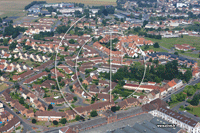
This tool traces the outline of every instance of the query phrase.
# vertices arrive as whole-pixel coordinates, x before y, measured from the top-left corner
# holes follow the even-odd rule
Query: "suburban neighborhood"
[[[1,9],[0,12],[0,132],[33,133],[31,132],[58,133],[138,133],[144,132],[155,133],[200,133],[200,71],[199,67],[200,63],[200,30],[200,10],[199,1],[176,0],[177,1],[165,0],[120,0],[114,1],[113,5],[109,3],[99,5],[82,3],[66,2],[58,2],[52,3],[48,1],[32,1],[23,7],[23,16],[1,16]]]

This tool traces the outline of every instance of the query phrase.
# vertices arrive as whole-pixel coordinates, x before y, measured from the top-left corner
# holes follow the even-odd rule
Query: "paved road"
[[[87,104],[83,103],[83,99],[81,98],[77,95],[71,92],[69,88],[69,84],[65,89],[65,91],[71,94],[72,94],[77,97],[78,101],[77,99],[77,102],[74,103],[75,106],[88,106],[90,104]],[[71,85],[75,83],[74,81],[72,84],[71,82]]]
[[[56,31],[53,29],[56,29],[54,28],[58,26],[62,23],[59,19],[58,21],[56,21],[55,25],[51,27],[51,31]]]
[[[27,133],[27,131],[31,131],[32,130],[32,126],[31,126],[28,124],[20,117],[12,110],[5,104],[4,103],[5,109],[6,110],[12,114],[16,117],[18,117],[20,119],[21,123],[24,127],[23,133]],[[30,132],[33,133],[35,133],[35,131]]]

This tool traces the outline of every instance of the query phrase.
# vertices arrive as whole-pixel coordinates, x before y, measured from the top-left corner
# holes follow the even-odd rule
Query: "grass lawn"
[[[192,46],[196,47],[197,50],[200,50],[200,44],[199,46],[200,42],[200,38],[198,37],[189,36],[185,36],[182,38],[162,38],[161,40],[149,38],[147,38],[145,39],[151,40],[155,43],[156,42],[158,42],[160,46],[162,46],[166,48],[170,49],[175,46],[173,45],[175,44],[188,44]]]
[[[44,124],[48,121],[38,121],[37,120],[36,125],[47,126]]]
[[[33,62],[30,60],[24,60],[20,59],[16,62],[18,63],[22,63],[30,66],[30,67],[35,65],[39,65],[38,66],[42,64],[38,62]]]
[[[88,104],[92,103],[91,102],[91,100],[87,99],[86,98],[83,102],[83,103]]]
[[[176,106],[182,102],[177,102],[175,103],[170,103],[170,108],[172,108]]]
[[[196,115],[200,117],[200,106],[194,106],[192,107],[191,105],[190,107],[194,108],[192,109],[194,110],[188,110],[187,112],[191,113],[192,114]]]
[[[156,52],[166,52],[168,51],[161,48],[154,48],[153,46],[149,46],[149,48],[148,49],[144,49],[145,46],[143,46],[140,48],[144,51],[150,50],[154,50]]]
[[[68,123],[72,123],[77,121],[75,120],[74,118],[73,120],[69,120]]]
[[[145,96],[145,94],[141,92],[141,93],[136,92],[132,95],[144,96]]]
[[[179,52],[180,55],[183,55],[195,58],[199,58],[199,54],[187,53],[183,53]]]
[[[0,92],[8,88],[7,84],[5,83],[1,84],[0,85]]]
[[[199,67],[200,65],[200,60],[196,60],[198,64]]]

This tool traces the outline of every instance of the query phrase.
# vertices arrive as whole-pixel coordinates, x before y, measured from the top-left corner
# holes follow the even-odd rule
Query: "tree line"
[[[46,4],[46,1],[34,1],[32,2],[26,6],[25,7],[24,9],[26,10],[33,6],[33,5],[40,4]]]
[[[147,66],[145,75],[144,82],[152,81],[155,82],[159,83],[164,80],[171,80],[175,78],[184,80],[188,82],[192,77],[191,74],[192,73],[191,70],[187,70],[187,71],[184,75],[183,73],[178,71],[178,61],[176,60],[171,61],[164,65],[158,65],[158,60],[154,61],[156,65],[156,68],[155,65],[149,66]],[[138,64],[134,64],[133,66],[127,67],[129,66],[125,66],[122,68],[118,69],[118,71],[114,74],[112,74],[112,81],[117,83],[121,82],[125,79],[128,79],[132,81],[136,81],[141,82],[144,74],[144,65]],[[110,74],[108,73],[101,73],[102,76],[107,79],[110,79]]]
[[[21,32],[25,32],[27,28],[17,26],[15,29],[11,24],[5,28],[3,35],[5,38],[6,35],[10,35],[8,36],[12,35],[12,38],[16,38],[20,33]]]
[[[41,32],[38,34],[36,34],[33,36],[35,40],[43,40],[45,36],[46,37],[53,37],[54,36],[54,32]]]

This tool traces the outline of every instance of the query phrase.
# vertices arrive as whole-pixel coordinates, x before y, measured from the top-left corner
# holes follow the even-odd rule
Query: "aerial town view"
[[[0,133],[36,133],[200,133],[200,12],[200,0],[48,0],[44,1],[36,0],[0,0]]]

